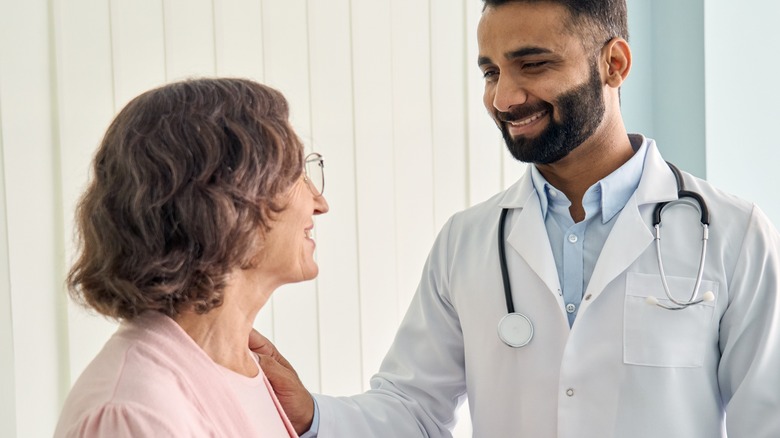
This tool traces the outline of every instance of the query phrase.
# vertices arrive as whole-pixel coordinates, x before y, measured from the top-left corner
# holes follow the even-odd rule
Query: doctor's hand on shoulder
[[[277,397],[294,428],[299,435],[304,433],[311,428],[314,412],[314,400],[301,381],[297,373],[291,365],[270,341],[254,329],[250,332],[248,344],[250,349],[257,354],[264,373],[270,382]]]

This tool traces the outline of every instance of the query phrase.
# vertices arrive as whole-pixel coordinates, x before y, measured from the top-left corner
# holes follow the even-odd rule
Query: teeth
[[[313,230],[309,229],[310,230],[306,230],[306,236],[311,239],[312,237],[313,239]]]
[[[508,122],[513,126],[517,126],[515,127],[523,126],[527,125],[537,120],[542,117],[545,113],[546,112],[540,112],[528,118],[520,121],[514,121]]]

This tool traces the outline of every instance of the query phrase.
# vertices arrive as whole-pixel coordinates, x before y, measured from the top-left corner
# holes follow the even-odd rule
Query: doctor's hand
[[[269,340],[253,329],[249,336],[249,348],[259,356],[260,365],[271,384],[277,397],[298,435],[303,434],[311,428],[314,412],[314,402],[312,396],[306,389],[294,369]]]

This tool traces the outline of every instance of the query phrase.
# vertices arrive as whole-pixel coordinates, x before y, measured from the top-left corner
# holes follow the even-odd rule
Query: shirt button
[[[570,388],[566,390],[566,395],[570,397],[572,397],[574,394],[574,389],[572,388]]]
[[[579,240],[578,239],[577,235],[573,234],[570,234],[568,237],[569,242],[571,243],[575,243]]]
[[[576,307],[574,304],[570,303],[566,305],[566,311],[571,314],[572,313],[574,313],[576,309]]]

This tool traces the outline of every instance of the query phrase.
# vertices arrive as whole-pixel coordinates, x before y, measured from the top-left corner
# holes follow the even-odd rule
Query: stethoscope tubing
[[[673,306],[657,303],[658,306],[668,310],[681,310],[704,301],[703,299],[697,299],[703,277],[706,258],[706,252],[709,235],[710,216],[707,204],[701,195],[692,191],[686,190],[680,170],[670,162],[666,163],[674,174],[678,189],[678,200],[663,202],[656,205],[653,215],[653,226],[655,233],[655,241],[656,253],[661,280],[665,294]],[[685,301],[675,299],[671,293],[668,283],[663,264],[661,250],[661,216],[664,209],[672,203],[679,202],[686,198],[692,199],[698,207],[700,214],[700,222],[702,226],[702,243],[699,264],[695,284],[689,299]]]
[[[673,305],[666,305],[656,302],[654,304],[666,310],[681,310],[700,303],[704,301],[713,299],[710,291],[706,294],[704,299],[697,298],[703,277],[705,263],[710,221],[708,206],[700,194],[685,189],[682,173],[673,163],[666,163],[674,174],[678,190],[678,199],[674,201],[663,202],[656,205],[653,214],[653,227],[655,231],[655,243],[660,277],[666,296]],[[691,295],[688,301],[677,300],[671,294],[662,262],[660,229],[662,212],[668,206],[684,198],[690,198],[697,204],[700,212],[700,221],[703,228],[701,254],[695,284]],[[499,333],[502,333],[501,326],[507,316],[516,313],[513,301],[506,257],[505,228],[506,219],[509,209],[503,207],[499,217],[498,232],[498,245],[499,259],[506,303],[507,313],[499,322]],[[500,335],[501,339],[511,347],[520,347],[526,345],[530,339],[521,345],[509,342]],[[526,316],[518,313],[518,315],[527,320],[532,337],[533,331],[533,325]]]
[[[699,207],[700,213],[701,214],[700,221],[703,225],[709,226],[710,222],[709,216],[709,212],[707,204],[701,195],[695,192],[687,190],[685,188],[684,182],[681,171],[673,164],[669,162],[666,162],[670,169],[674,174],[678,190],[678,200],[685,198],[690,198],[695,200]],[[653,226],[655,227],[661,224],[661,215],[662,211],[669,203],[675,201],[668,201],[666,202],[662,202],[656,205],[653,215]]]
[[[515,313],[513,301],[511,292],[511,288],[506,259],[505,248],[505,220],[509,210],[507,208],[503,208],[500,215],[498,229],[498,240],[499,244],[498,247],[500,262],[500,266],[504,289],[507,311],[508,314]]]

